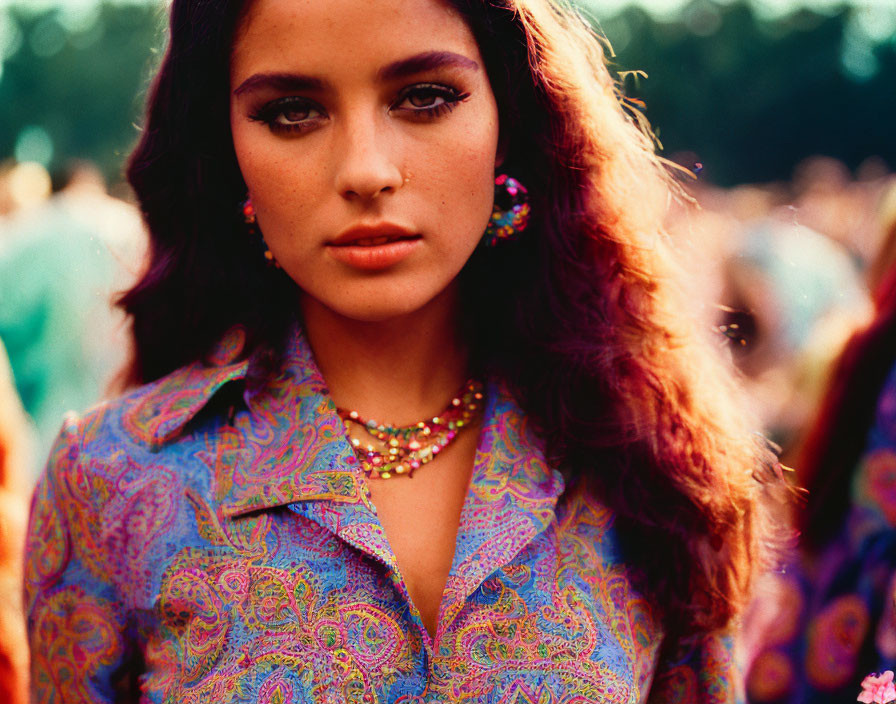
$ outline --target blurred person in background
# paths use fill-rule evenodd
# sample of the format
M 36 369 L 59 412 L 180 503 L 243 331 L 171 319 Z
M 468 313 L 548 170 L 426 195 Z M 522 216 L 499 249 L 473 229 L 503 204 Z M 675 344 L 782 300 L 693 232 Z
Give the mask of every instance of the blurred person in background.
M 28 219 L 50 197 L 52 190 L 51 176 L 45 167 L 40 164 L 32 162 L 16 163 L 15 162 L 0 163 L 0 254 L 12 245 L 14 236 L 21 230 L 17 226 L 20 221 Z
M 28 650 L 20 585 L 22 578 L 22 564 L 29 489 L 26 479 L 30 464 L 27 420 L 15 389 L 4 346 L 0 340 L 0 701 L 4 704 L 27 704 Z
M 752 663 L 748 678 L 748 699 L 756 704 L 830 704 L 854 700 L 866 674 L 896 668 L 896 403 L 896 213 L 896 185 L 892 185 L 882 211 L 885 226 L 878 259 L 871 268 L 876 312 L 872 322 L 850 339 L 831 374 L 829 387 L 797 461 L 798 480 L 808 490 L 806 504 L 797 518 L 802 530 L 799 554 L 787 569 L 767 580 L 744 628 Z
M 742 223 L 725 260 L 724 318 L 721 324 L 734 334 L 736 359 L 767 430 L 773 439 L 787 451 L 791 448 L 813 413 L 822 391 L 827 371 L 851 333 L 869 319 L 871 307 L 860 272 L 844 247 L 837 242 L 807 227 L 784 219 L 789 212 L 785 210 Z
M 141 270 L 145 253 L 145 234 L 136 208 L 107 195 L 103 177 L 93 165 L 83 162 L 73 162 L 62 179 L 63 189 L 41 204 L 15 211 L 0 226 L 0 293 L 0 334 L 6 345 L 18 393 L 36 428 L 35 464 L 29 470 L 33 483 L 67 410 L 84 409 L 102 398 L 114 376 L 129 358 L 130 344 L 123 314 L 112 306 L 112 298 L 134 281 Z
M 885 191 L 888 181 L 886 166 L 874 158 L 866 159 L 853 173 L 841 162 L 830 157 L 814 156 L 805 159 L 795 167 L 792 180 L 789 187 L 791 192 L 788 218 L 826 236 L 844 248 L 863 272 L 878 258 L 879 234 L 879 212 L 876 206 Z
M 763 427 L 785 451 L 785 462 L 818 404 L 829 368 L 850 335 L 869 320 L 871 304 L 859 267 L 847 248 L 834 239 L 801 224 L 801 211 L 787 204 L 790 194 L 785 184 L 754 185 L 723 189 L 698 181 L 688 187 L 699 207 L 675 209 L 670 227 L 682 242 L 691 242 L 687 258 L 697 301 L 719 301 L 721 305 L 704 309 L 702 316 L 706 325 L 720 328 L 730 340 L 734 358 Z

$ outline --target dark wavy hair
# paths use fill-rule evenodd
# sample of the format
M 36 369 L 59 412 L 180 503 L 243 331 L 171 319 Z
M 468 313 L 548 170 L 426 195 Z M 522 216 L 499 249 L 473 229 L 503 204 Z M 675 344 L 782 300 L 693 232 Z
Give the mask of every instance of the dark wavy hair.
M 506 158 L 502 168 L 529 187 L 534 221 L 520 243 L 475 253 L 462 273 L 463 320 L 477 365 L 505 379 L 546 442 L 549 456 L 572 480 L 585 484 L 614 511 L 629 560 L 641 570 L 644 589 L 661 607 L 668 632 L 686 634 L 726 626 L 744 604 L 756 573 L 765 563 L 771 521 L 761 501 L 765 472 L 775 463 L 754 436 L 728 369 L 685 311 L 676 288 L 674 261 L 661 225 L 670 192 L 667 173 L 607 69 L 602 46 L 583 19 L 551 0 L 451 0 L 475 34 L 498 102 Z M 265 267 L 261 253 L 243 230 L 237 206 L 246 193 L 233 150 L 228 119 L 228 60 L 244 0 L 172 0 L 169 45 L 150 94 L 145 129 L 127 170 L 152 235 L 152 258 L 144 278 L 121 299 L 133 322 L 136 350 L 132 381 L 144 383 L 205 355 L 228 327 L 242 323 L 254 348 L 278 349 L 293 314 L 295 283 Z

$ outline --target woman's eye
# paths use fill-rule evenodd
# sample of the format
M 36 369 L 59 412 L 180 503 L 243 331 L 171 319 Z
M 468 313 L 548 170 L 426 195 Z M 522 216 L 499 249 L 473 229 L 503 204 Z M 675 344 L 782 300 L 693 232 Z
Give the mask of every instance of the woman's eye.
M 463 94 L 452 88 L 436 84 L 423 84 L 410 87 L 401 92 L 392 109 L 418 116 L 435 117 L 450 111 L 459 103 L 467 99 L 470 94 Z
M 293 131 L 307 129 L 316 125 L 320 119 L 325 117 L 324 111 L 318 106 L 308 101 L 291 98 L 284 98 L 267 103 L 249 117 L 251 119 L 265 123 L 274 131 Z
M 445 103 L 446 102 L 444 96 L 433 92 L 417 92 L 407 96 L 407 101 L 413 106 L 417 108 L 424 108 Z
M 289 108 L 281 110 L 276 118 L 276 122 L 283 124 L 290 124 L 304 121 L 315 115 L 317 111 L 309 107 L 302 107 L 300 108 Z

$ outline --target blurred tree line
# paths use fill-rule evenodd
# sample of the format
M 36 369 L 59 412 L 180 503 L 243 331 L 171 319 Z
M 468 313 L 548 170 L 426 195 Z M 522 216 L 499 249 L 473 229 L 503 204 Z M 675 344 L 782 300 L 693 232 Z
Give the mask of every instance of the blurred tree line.
M 10 157 L 41 161 L 52 170 L 75 158 L 96 161 L 113 181 L 120 177 L 124 160 L 137 138 L 143 99 L 152 70 L 159 57 L 163 39 L 164 13 L 160 3 L 99 4 L 94 8 L 34 10 L 24 3 L 0 10 L 0 161 Z
M 720 3 L 710 0 L 693 0 L 674 20 L 657 18 L 634 6 L 607 18 L 600 14 L 599 0 L 579 0 L 616 51 L 613 66 L 622 73 L 627 94 L 642 99 L 667 155 L 704 164 L 706 177 L 722 185 L 789 178 L 794 165 L 811 153 L 838 157 L 854 169 L 868 156 L 877 155 L 896 167 L 896 144 L 892 132 L 896 119 L 896 36 L 875 36 L 875 18 L 850 5 L 823 13 L 807 9 L 773 20 L 761 17 L 748 0 Z M 113 180 L 119 176 L 125 156 L 136 139 L 143 95 L 163 45 L 164 10 L 156 3 L 102 4 L 91 10 L 31 9 L 24 3 L 0 11 L 0 158 L 32 158 L 56 168 L 72 157 L 95 160 Z M 649 78 L 624 72 L 641 69 Z
M 704 177 L 721 185 L 788 179 L 797 163 L 807 156 L 821 154 L 839 159 L 854 169 L 870 156 L 879 156 L 892 170 L 896 164 L 896 4 L 874 10 L 844 5 L 827 13 L 803 9 L 774 20 L 763 19 L 748 1 L 721 4 L 710 0 L 692 0 L 675 20 L 659 21 L 634 6 L 598 23 L 616 53 L 614 64 L 618 71 L 641 70 L 648 76 L 623 75 L 626 93 L 645 101 L 647 114 L 668 156 L 678 154 L 687 167 L 698 161 L 705 166 Z

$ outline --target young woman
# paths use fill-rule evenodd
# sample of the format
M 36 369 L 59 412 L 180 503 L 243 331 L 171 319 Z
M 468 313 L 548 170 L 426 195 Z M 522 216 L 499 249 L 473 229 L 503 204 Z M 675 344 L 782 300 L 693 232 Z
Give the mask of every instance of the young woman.
M 36 701 L 491 702 L 728 702 L 738 695 L 728 634 L 762 558 L 768 524 L 758 501 L 769 460 L 746 429 L 725 370 L 676 303 L 660 221 L 669 191 L 651 145 L 621 106 L 598 44 L 581 20 L 547 0 L 173 0 L 170 44 L 150 97 L 147 123 L 128 171 L 153 236 L 152 266 L 123 302 L 133 319 L 137 350 L 132 393 L 66 423 L 37 495 L 32 518 L 26 584 Z

